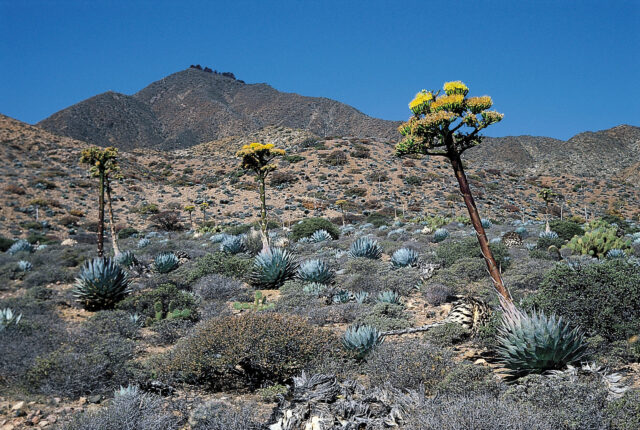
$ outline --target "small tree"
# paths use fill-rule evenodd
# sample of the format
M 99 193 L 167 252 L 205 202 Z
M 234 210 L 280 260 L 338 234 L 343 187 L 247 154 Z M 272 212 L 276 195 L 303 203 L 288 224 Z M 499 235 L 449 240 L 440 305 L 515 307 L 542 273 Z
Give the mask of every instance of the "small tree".
M 348 203 L 347 200 L 341 199 L 340 199 L 335 202 L 335 203 L 340 209 L 342 221 L 343 228 L 344 227 L 346 223 L 345 220 L 345 207 Z
M 210 205 L 206 202 L 201 202 L 203 203 L 200 203 L 199 207 L 203 215 L 203 223 L 206 222 L 206 211 L 209 206 Z
M 537 196 L 542 199 L 545 203 L 545 212 L 546 230 L 548 231 L 550 230 L 549 225 L 549 206 L 553 201 L 557 194 L 549 188 L 543 188 L 538 192 Z
M 96 147 L 92 147 L 82 150 L 81 155 L 80 162 L 91 166 L 89 171 L 91 175 L 99 179 L 98 235 L 98 256 L 103 258 L 104 252 L 104 219 L 105 191 L 107 184 L 109 174 L 117 170 L 117 158 L 118 150 L 113 147 L 102 148 Z
M 499 269 L 489 247 L 489 243 L 467 180 L 461 156 L 464 151 L 481 143 L 483 137 L 478 134 L 483 129 L 502 120 L 504 114 L 488 110 L 493 103 L 489 96 L 475 97 L 466 97 L 469 90 L 465 84 L 459 81 L 444 83 L 444 93 L 423 90 L 408 104 L 414 115 L 398 128 L 404 139 L 396 145 L 396 154 L 400 156 L 410 154 L 419 154 L 445 157 L 450 161 L 466 205 L 491 277 L 498 292 L 507 300 L 512 300 L 503 283 Z
M 191 205 L 191 204 L 189 205 L 185 205 L 183 209 L 184 211 L 188 213 L 188 215 L 190 223 L 191 228 L 193 227 L 192 214 L 195 210 L 195 205 Z
M 259 185 L 259 190 L 261 205 L 261 236 L 263 245 L 263 249 L 269 247 L 269 241 L 267 231 L 267 220 L 266 197 L 265 183 L 268 175 L 278 167 L 274 164 L 270 162 L 276 158 L 285 154 L 285 150 L 275 148 L 273 144 L 263 144 L 255 142 L 248 145 L 244 145 L 241 150 L 236 153 L 237 157 L 241 158 L 241 168 L 253 171 L 256 176 L 256 180 Z

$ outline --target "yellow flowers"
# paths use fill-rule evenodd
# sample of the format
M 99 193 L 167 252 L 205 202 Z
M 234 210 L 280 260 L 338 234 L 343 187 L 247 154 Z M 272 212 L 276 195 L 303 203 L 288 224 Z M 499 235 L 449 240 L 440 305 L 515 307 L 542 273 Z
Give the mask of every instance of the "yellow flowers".
M 444 85 L 445 94 L 449 95 L 460 94 L 464 97 L 469 92 L 469 88 L 465 84 L 460 81 L 453 81 L 451 82 L 446 82 Z
M 236 156 L 242 159 L 241 166 L 244 169 L 252 170 L 257 173 L 258 178 L 264 178 L 270 172 L 276 169 L 276 164 L 268 164 L 276 157 L 285 155 L 285 151 L 282 149 L 275 148 L 273 144 L 264 144 L 255 142 L 242 146 L 241 150 L 236 153 Z
M 473 114 L 477 114 L 491 107 L 493 103 L 491 97 L 487 96 L 480 97 L 471 97 L 466 100 L 466 105 Z
M 442 110 L 446 110 L 450 111 L 457 110 L 462 107 L 462 105 L 464 98 L 464 94 L 454 94 L 440 97 L 433 102 L 430 107 L 432 112 L 437 112 Z
M 185 205 L 183 209 L 187 212 L 193 212 L 195 209 L 195 205 Z
M 256 154 L 261 153 L 268 153 L 280 155 L 284 155 L 285 151 L 281 149 L 276 149 L 273 144 L 265 144 L 254 142 L 243 146 L 236 154 L 237 157 L 242 157 L 246 155 Z
M 428 103 L 434 99 L 433 93 L 423 90 L 416 94 L 413 100 L 409 103 L 409 107 L 416 115 L 422 112 L 428 104 Z

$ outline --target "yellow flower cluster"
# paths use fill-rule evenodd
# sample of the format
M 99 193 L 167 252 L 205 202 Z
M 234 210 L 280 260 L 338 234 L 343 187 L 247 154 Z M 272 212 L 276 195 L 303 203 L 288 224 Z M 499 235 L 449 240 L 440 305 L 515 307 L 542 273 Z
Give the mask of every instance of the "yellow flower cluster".
M 444 90 L 447 95 L 460 94 L 464 96 L 469 92 L 469 88 L 461 81 L 454 81 L 450 82 L 446 82 L 444 85 Z
M 263 152 L 270 152 L 275 154 L 284 155 L 285 151 L 281 149 L 274 149 L 274 144 L 265 144 L 254 142 L 247 145 L 244 145 L 241 150 L 236 153 L 236 156 L 239 157 L 256 153 Z
M 409 104 L 410 109 L 416 113 L 416 110 L 422 108 L 424 104 L 428 103 L 434 99 L 433 94 L 430 92 L 425 91 L 427 90 L 423 90 L 416 94 L 416 95 L 412 101 Z
M 466 105 L 473 114 L 477 114 L 491 107 L 493 103 L 491 97 L 487 96 L 480 97 L 472 97 L 467 99 Z
M 500 121 L 504 118 L 504 114 L 499 113 L 495 111 L 486 111 L 481 114 L 483 121 L 483 126 L 485 127 L 492 124 L 496 123 Z
M 462 105 L 464 99 L 464 95 L 460 94 L 454 94 L 440 97 L 433 102 L 430 107 L 432 112 L 437 112 L 442 110 L 446 110 L 450 111 L 459 109 Z

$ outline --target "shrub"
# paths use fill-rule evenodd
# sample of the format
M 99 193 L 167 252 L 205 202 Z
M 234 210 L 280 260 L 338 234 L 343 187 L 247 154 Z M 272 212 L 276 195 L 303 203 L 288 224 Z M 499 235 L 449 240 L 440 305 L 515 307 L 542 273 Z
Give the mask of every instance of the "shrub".
M 317 283 L 326 284 L 330 283 L 334 276 L 334 274 L 328 264 L 321 260 L 313 259 L 315 260 L 308 260 L 301 263 L 298 269 L 297 276 L 303 281 L 311 283 Z
M 377 303 L 372 307 L 370 307 L 370 312 L 364 312 L 357 318 L 356 323 L 360 325 L 367 325 L 372 326 L 382 331 L 394 330 L 408 328 L 411 324 L 409 314 L 406 313 L 403 305 L 388 303 Z
M 249 290 L 245 288 L 242 282 L 236 279 L 217 274 L 211 274 L 199 279 L 193 287 L 193 292 L 205 300 L 222 301 L 246 301 L 251 300 L 251 296 Z
M 374 227 L 378 228 L 384 225 L 388 225 L 391 221 L 391 219 L 387 216 L 383 214 L 378 212 L 374 212 L 367 216 L 366 221 L 366 222 L 374 225 Z
M 163 284 L 153 290 L 140 292 L 132 295 L 128 297 L 117 305 L 117 309 L 126 311 L 130 314 L 138 313 L 146 325 L 151 325 L 166 318 L 169 314 L 176 310 L 183 311 L 187 310 L 188 314 L 185 313 L 185 318 L 194 321 L 198 319 L 197 299 L 191 294 L 180 290 L 173 284 Z
M 471 257 L 483 258 L 479 244 L 475 238 L 471 237 L 458 241 L 453 241 L 440 245 L 436 250 L 436 259 L 444 268 L 449 267 L 462 258 Z M 500 243 L 490 243 L 490 248 L 497 264 L 503 269 L 508 268 L 510 263 L 509 252 L 506 246 Z
M 118 238 L 121 239 L 126 239 L 133 236 L 137 235 L 139 233 L 138 230 L 132 227 L 125 227 L 118 232 Z
M 125 385 L 131 377 L 131 369 L 127 363 L 134 357 L 134 342 L 121 336 L 116 325 L 116 332 L 106 330 L 95 330 L 100 325 L 88 321 L 71 337 L 71 341 L 50 354 L 37 358 L 35 364 L 29 371 L 28 378 L 33 387 L 44 394 L 74 397 L 84 395 L 109 392 L 121 385 Z
M 418 264 L 419 256 L 417 252 L 412 249 L 406 248 L 400 248 L 393 253 L 391 258 L 391 262 L 394 267 L 398 267 L 415 266 Z
M 338 239 L 340 234 L 337 226 L 330 221 L 323 218 L 319 218 L 307 218 L 296 224 L 292 227 L 291 236 L 294 241 L 297 241 L 305 237 L 311 237 L 317 230 L 324 230 L 330 234 L 333 239 Z
M 188 330 L 195 324 L 191 321 L 183 319 L 164 319 L 159 321 L 158 321 L 152 326 L 152 330 L 155 332 L 154 341 L 161 345 L 169 345 L 174 343 L 179 339 L 185 336 Z
M 164 252 L 154 257 L 154 268 L 157 272 L 165 274 L 170 272 L 174 270 L 178 267 L 179 263 L 178 259 L 174 253 L 170 252 Z
M 497 351 L 501 358 L 501 362 L 510 372 L 512 376 L 518 377 L 533 373 L 542 373 L 550 370 L 563 369 L 566 365 L 578 362 L 586 356 L 587 345 L 580 330 L 576 328 L 571 329 L 567 323 L 554 315 L 548 317 L 542 312 L 534 312 L 530 315 L 519 310 L 513 304 L 507 304 L 504 308 L 502 323 L 498 330 L 499 334 L 498 338 L 499 344 Z
M 72 291 L 75 298 L 85 309 L 94 310 L 108 309 L 112 308 L 130 292 L 129 285 L 130 281 L 126 273 L 110 258 L 96 258 L 86 262 L 81 271 Z
M 559 237 L 565 241 L 571 240 L 574 236 L 578 236 L 583 235 L 584 231 L 581 225 L 575 221 L 567 220 L 552 220 L 549 224 L 552 231 L 556 233 Z
M 418 389 L 423 385 L 427 393 L 432 393 L 436 385 L 441 382 L 454 366 L 454 362 L 451 353 L 446 350 L 424 342 L 419 339 L 400 339 L 384 343 L 371 354 L 363 366 L 363 371 L 367 374 L 372 385 L 383 386 L 386 382 L 399 389 Z
M 606 408 L 606 413 L 611 430 L 634 430 L 640 428 L 640 390 L 636 389 L 627 391 L 622 397 L 609 403 Z
M 379 345 L 383 342 L 383 337 L 377 329 L 373 327 L 365 325 L 356 325 L 348 328 L 347 329 L 342 338 L 342 345 L 355 356 L 359 360 L 363 359 Z
M 280 248 L 270 248 L 262 251 L 255 257 L 253 267 L 251 274 L 251 284 L 259 288 L 276 289 L 283 285 L 284 282 L 295 277 L 298 265 L 292 254 L 287 251 Z
M 334 150 L 329 154 L 325 157 L 324 162 L 331 166 L 341 166 L 347 164 L 348 160 L 348 156 L 345 152 L 338 150 Z
M 496 380 L 492 371 L 487 367 L 463 362 L 447 372 L 445 377 L 435 386 L 435 391 L 440 395 L 457 396 L 480 395 L 491 395 L 496 396 L 501 391 L 501 386 Z
M 640 332 L 640 321 L 637 317 L 640 313 L 640 268 L 632 263 L 622 260 L 606 260 L 598 264 L 580 265 L 572 267 L 562 264 L 558 264 L 548 272 L 533 299 L 534 304 L 549 312 L 556 313 L 583 327 L 587 332 L 599 334 L 611 341 L 628 338 Z
M 355 240 L 350 247 L 349 254 L 350 257 L 355 258 L 360 257 L 372 259 L 379 259 L 382 254 L 382 249 L 379 245 L 377 241 L 366 237 L 362 237 Z
M 0 237 L 0 252 L 5 252 L 14 244 L 14 240 L 1 236 Z
M 187 283 L 192 283 L 204 276 L 210 274 L 219 274 L 230 277 L 241 279 L 247 279 L 253 265 L 253 259 L 240 256 L 230 256 L 221 252 L 208 254 L 196 260 L 194 266 L 190 271 L 186 273 L 185 278 Z
M 188 382 L 198 384 L 205 384 L 214 389 L 223 389 L 235 387 L 257 388 L 268 383 L 284 383 L 315 361 L 326 359 L 327 348 L 335 341 L 329 333 L 311 325 L 302 318 L 274 313 L 248 313 L 239 316 L 215 318 L 200 324 L 190 336 L 180 341 L 167 356 L 159 368 L 160 373 Z
M 259 430 L 264 428 L 258 421 L 256 405 L 246 405 L 236 408 L 222 401 L 212 400 L 205 403 L 195 408 L 190 417 L 190 422 L 192 430 Z M 282 387 L 279 385 L 274 385 L 274 387 Z
M 143 429 L 168 430 L 179 428 L 181 423 L 180 418 L 164 408 L 165 400 L 161 397 L 144 393 L 138 390 L 121 395 L 116 395 L 112 401 L 105 407 L 78 414 L 64 429 L 71 430 L 121 429 Z

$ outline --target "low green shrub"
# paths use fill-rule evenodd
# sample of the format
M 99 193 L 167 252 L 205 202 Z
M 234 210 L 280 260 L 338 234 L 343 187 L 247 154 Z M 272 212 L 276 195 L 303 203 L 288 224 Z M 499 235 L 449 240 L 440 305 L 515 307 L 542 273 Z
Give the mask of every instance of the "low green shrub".
M 196 281 L 205 275 L 214 274 L 218 274 L 239 279 L 248 279 L 253 263 L 253 259 L 236 255 L 228 255 L 222 252 L 215 252 L 201 257 L 196 260 L 192 268 L 188 270 L 184 277 L 187 283 L 190 284 Z M 176 273 L 180 272 L 180 268 L 177 272 Z
M 166 377 L 197 384 L 205 385 L 212 389 L 243 388 L 256 388 L 264 386 L 268 383 L 285 383 L 315 361 L 327 359 L 327 351 L 339 344 L 333 335 L 328 332 L 313 326 L 301 317 L 283 315 L 275 313 L 248 313 L 239 316 L 215 318 L 200 324 L 190 336 L 180 341 L 172 351 L 159 363 L 158 372 Z
M 551 230 L 557 233 L 559 237 L 565 241 L 571 240 L 574 236 L 578 235 L 582 235 L 584 232 L 582 225 L 574 221 L 568 220 L 552 220 L 549 224 Z
M 316 230 L 325 230 L 331 235 L 333 239 L 338 239 L 340 234 L 338 227 L 330 221 L 323 218 L 316 217 L 312 218 L 307 218 L 294 225 L 291 230 L 291 237 L 295 242 L 305 237 L 310 237 Z
M 532 298 L 533 304 L 551 313 L 556 313 L 567 318 L 573 323 L 580 326 L 588 333 L 601 335 L 610 341 L 625 340 L 640 332 L 640 267 L 624 260 L 606 260 L 598 264 L 570 267 L 564 264 L 558 264 L 547 273 L 538 291 Z
M 116 305 L 117 309 L 126 311 L 130 314 L 136 313 L 141 316 L 143 322 L 149 326 L 165 319 L 185 319 L 193 321 L 197 320 L 199 316 L 198 311 L 198 302 L 193 294 L 180 290 L 174 284 L 163 284 L 152 290 L 144 291 L 131 295 Z
M 475 237 L 469 237 L 459 241 L 451 241 L 443 243 L 436 249 L 436 260 L 444 267 L 450 267 L 457 261 L 463 258 L 473 257 L 484 258 L 477 240 Z M 491 243 L 490 248 L 497 264 L 503 269 L 509 268 L 510 260 L 508 248 L 503 243 Z

